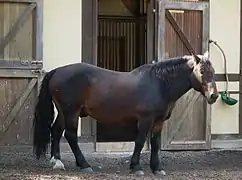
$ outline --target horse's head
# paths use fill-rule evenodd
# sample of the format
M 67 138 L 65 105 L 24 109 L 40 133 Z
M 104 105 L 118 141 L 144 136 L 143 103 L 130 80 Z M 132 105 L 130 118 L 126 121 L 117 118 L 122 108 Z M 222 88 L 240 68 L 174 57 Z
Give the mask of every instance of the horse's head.
M 201 55 L 193 56 L 194 61 L 195 60 L 193 72 L 191 78 L 191 82 L 192 88 L 193 88 L 197 91 L 198 91 L 206 97 L 208 103 L 211 104 L 215 103 L 219 95 L 217 89 L 215 81 L 215 71 L 210 60 L 209 59 L 209 55 L 208 51 Z

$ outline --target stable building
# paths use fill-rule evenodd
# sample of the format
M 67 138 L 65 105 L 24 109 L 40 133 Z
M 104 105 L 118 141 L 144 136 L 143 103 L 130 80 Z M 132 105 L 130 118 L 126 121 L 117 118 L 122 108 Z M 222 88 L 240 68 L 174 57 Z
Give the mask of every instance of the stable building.
M 220 99 L 211 107 L 199 93 L 191 90 L 178 101 L 170 120 L 166 122 L 162 135 L 162 150 L 195 150 L 210 149 L 214 147 L 235 147 L 240 146 L 240 136 L 242 132 L 242 124 L 240 94 L 241 48 L 241 0 L 233 0 L 229 1 L 219 0 L 137 0 L 74 0 L 70 2 L 65 0 L 0 0 L 0 97 L 1 95 L 0 147 L 8 149 L 12 147 L 31 147 L 32 139 L 32 119 L 40 83 L 43 73 L 60 66 L 81 61 L 109 69 L 120 71 L 129 71 L 136 67 L 155 59 L 162 60 L 171 57 L 184 55 L 189 53 L 181 39 L 174 29 L 178 26 L 184 33 L 188 41 L 198 54 L 210 50 L 211 59 L 216 71 L 216 78 L 219 91 L 224 91 L 226 83 L 223 56 L 216 46 L 209 44 L 209 39 L 217 41 L 224 51 L 227 59 L 227 71 L 229 79 L 228 88 L 229 94 L 239 102 L 230 107 Z M 133 151 L 134 134 L 136 126 L 122 127 L 100 124 L 90 117 L 80 119 L 78 133 L 81 149 L 91 151 Z M 63 152 L 69 149 L 64 137 L 61 146 Z M 149 143 L 147 142 L 145 150 L 149 150 Z

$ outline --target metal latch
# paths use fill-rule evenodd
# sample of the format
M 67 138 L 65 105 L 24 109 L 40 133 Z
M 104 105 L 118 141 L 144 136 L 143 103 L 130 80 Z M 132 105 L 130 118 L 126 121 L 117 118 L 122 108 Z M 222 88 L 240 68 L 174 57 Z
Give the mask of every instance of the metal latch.
M 31 61 L 31 65 L 32 64 L 42 65 L 43 63 L 43 61 L 37 60 L 33 61 Z
M 27 66 L 32 65 L 42 65 L 43 63 L 43 61 L 37 60 L 32 60 L 34 61 L 28 60 L 22 60 L 20 61 L 21 65 Z
M 37 70 L 32 70 L 32 74 L 40 74 L 40 75 L 45 73 L 46 72 L 42 69 L 35 69 Z
M 21 65 L 28 66 L 29 64 L 29 60 L 22 60 L 20 61 Z

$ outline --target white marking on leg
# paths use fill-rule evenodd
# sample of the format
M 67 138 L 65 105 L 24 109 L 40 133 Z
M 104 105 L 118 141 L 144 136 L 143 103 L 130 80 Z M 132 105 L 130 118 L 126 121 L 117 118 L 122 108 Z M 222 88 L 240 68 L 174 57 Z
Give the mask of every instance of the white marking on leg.
M 161 170 L 161 174 L 164 176 L 166 176 L 166 172 L 163 170 Z
M 53 165 L 55 164 L 57 160 L 54 158 L 54 157 L 53 155 L 50 161 L 50 164 Z
M 56 169 L 65 170 L 64 164 L 63 164 L 61 160 L 57 159 L 54 166 L 53 165 L 53 169 Z

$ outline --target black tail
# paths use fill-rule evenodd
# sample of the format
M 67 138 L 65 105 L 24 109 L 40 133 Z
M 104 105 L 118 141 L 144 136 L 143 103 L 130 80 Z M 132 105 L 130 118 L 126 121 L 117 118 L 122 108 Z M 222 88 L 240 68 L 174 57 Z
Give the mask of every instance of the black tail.
M 49 82 L 51 78 L 55 72 L 55 70 L 52 70 L 46 74 L 42 82 L 37 104 L 35 108 L 35 111 L 33 125 L 34 132 L 33 133 L 33 149 L 37 159 L 39 159 L 41 155 L 45 155 L 47 150 L 48 144 L 50 143 L 50 139 L 51 123 L 53 122 L 54 118 L 54 107 L 52 101 L 52 97 L 49 91 Z

